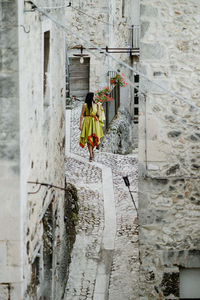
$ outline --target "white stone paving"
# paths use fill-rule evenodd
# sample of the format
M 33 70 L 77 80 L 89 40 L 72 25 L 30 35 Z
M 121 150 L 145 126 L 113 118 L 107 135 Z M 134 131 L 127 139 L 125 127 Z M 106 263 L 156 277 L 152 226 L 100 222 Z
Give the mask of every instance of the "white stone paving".
M 89 156 L 87 149 L 82 149 L 79 145 L 79 121 L 81 105 L 79 105 L 71 110 L 71 140 L 70 149 L 72 154 L 67 156 L 66 161 L 66 172 L 67 180 L 77 187 L 80 205 L 79 221 L 77 227 L 77 236 L 72 253 L 72 261 L 70 267 L 69 279 L 66 289 L 65 300 L 87 299 L 132 300 L 139 299 L 138 292 L 138 273 L 139 267 L 137 215 L 126 186 L 121 177 L 128 174 L 134 198 L 137 204 L 137 153 L 126 156 L 103 152 L 95 150 L 95 163 L 88 163 Z M 102 243 L 105 236 L 105 219 L 104 210 L 106 206 L 104 200 L 105 192 L 103 190 L 102 169 L 112 170 L 111 176 L 113 181 L 114 201 L 114 206 L 109 206 L 105 212 L 109 209 L 108 216 L 116 225 L 115 232 L 110 232 L 110 237 L 115 238 L 110 243 L 109 265 L 105 265 L 106 259 L 102 253 L 106 250 L 106 245 Z

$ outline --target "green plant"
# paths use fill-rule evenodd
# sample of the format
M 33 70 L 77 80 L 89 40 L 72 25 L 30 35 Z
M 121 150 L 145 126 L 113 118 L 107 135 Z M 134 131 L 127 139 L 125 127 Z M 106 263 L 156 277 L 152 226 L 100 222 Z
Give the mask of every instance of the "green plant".
M 103 103 L 106 102 L 111 101 L 109 100 L 114 100 L 110 95 L 110 93 L 113 91 L 108 87 L 103 88 L 105 89 L 98 90 L 95 92 L 96 96 L 96 101 L 99 102 Z
M 118 72 L 116 75 L 110 78 L 110 79 L 114 84 L 118 84 L 122 87 L 124 87 L 128 85 L 129 84 L 125 82 L 125 77 L 124 79 L 125 75 L 124 74 L 120 75 Z

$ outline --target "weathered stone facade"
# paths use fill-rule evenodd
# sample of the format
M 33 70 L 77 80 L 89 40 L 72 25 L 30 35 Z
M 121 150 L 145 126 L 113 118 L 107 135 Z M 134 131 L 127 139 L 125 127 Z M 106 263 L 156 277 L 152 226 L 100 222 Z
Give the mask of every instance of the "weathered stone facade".
M 132 47 L 132 30 L 131 26 L 139 22 L 138 0 L 130 1 L 125 0 L 124 8 L 121 0 L 113 1 L 104 0 L 102 1 L 96 0 L 94 1 L 79 1 L 78 5 L 75 1 L 66 11 L 67 20 L 66 25 L 77 34 L 90 41 L 99 47 L 104 48 L 107 46 L 113 48 L 124 48 L 129 46 Z M 122 73 L 124 72 L 127 78 L 130 76 L 129 72 L 125 69 L 120 64 L 96 50 L 87 50 L 82 51 L 85 56 L 87 54 L 90 59 L 90 77 L 89 88 L 91 92 L 109 85 L 109 81 L 108 72 L 120 70 Z M 67 38 L 69 58 L 74 56 L 74 54 L 81 54 L 81 51 L 77 49 L 73 49 L 73 47 L 82 45 L 87 48 L 88 47 L 92 47 L 85 42 L 73 36 L 68 35 Z M 121 105 L 126 107 L 131 113 L 132 90 L 132 86 L 127 86 L 129 87 L 121 89 Z M 121 54 L 116 53 L 112 55 L 117 59 L 119 59 L 131 66 L 134 60 L 131 56 L 125 53 Z
M 66 204 L 64 191 L 48 186 L 40 186 L 27 181 L 51 184 L 64 188 L 65 184 L 64 162 L 65 142 L 65 34 L 45 17 L 35 11 L 24 12 L 24 10 L 32 10 L 32 5 L 20 1 L 0 1 L 0 29 L 1 33 L 0 54 L 0 61 L 1 135 L 0 157 L 1 177 L 0 244 L 0 299 L 5 300 L 38 299 L 43 294 L 49 299 L 61 299 L 65 288 L 67 273 L 60 272 L 68 265 L 67 244 L 63 244 L 66 237 L 66 226 L 64 213 Z M 63 21 L 63 10 L 58 10 L 50 14 Z M 49 1 L 40 1 L 39 6 L 50 6 Z M 54 5 L 60 5 L 62 1 L 54 1 Z M 35 191 L 35 194 L 28 194 Z
M 179 299 L 180 289 L 180 269 L 185 268 L 199 268 L 200 232 L 199 218 L 200 214 L 200 192 L 199 188 L 200 174 L 200 149 L 199 145 L 200 139 L 200 109 L 195 109 L 163 91 L 149 82 L 142 80 L 140 90 L 146 94 L 141 97 L 139 127 L 139 169 L 140 173 L 139 188 L 139 194 L 140 256 L 141 260 L 140 273 L 140 299 Z M 180 95 L 200 107 L 199 92 L 199 39 L 199 1 L 155 1 L 141 0 L 141 70 L 151 79 L 168 89 Z
M 123 0 L 111 1 L 106 0 L 102 1 L 96 0 L 94 1 L 79 1 L 79 3 L 72 2 L 72 7 L 68 7 L 66 11 L 66 24 L 73 32 L 90 41 L 99 47 L 104 48 L 107 46 L 111 48 L 126 48 L 132 47 L 133 38 L 132 25 L 139 25 L 139 0 L 129 1 L 131 0 L 121 1 Z M 126 78 L 133 82 L 134 78 L 134 74 L 111 58 L 100 53 L 96 50 L 83 49 L 83 55 L 90 58 L 89 67 L 89 91 L 95 91 L 109 85 L 109 76 L 110 72 L 119 70 L 124 73 Z M 132 120 L 134 116 L 134 89 L 133 85 L 128 84 L 128 86 L 120 89 L 120 107 L 128 111 Z M 81 46 L 89 48 L 92 47 L 85 42 L 69 34 L 67 37 L 68 55 L 70 59 L 81 53 L 81 49 L 75 49 L 72 47 Z M 111 54 L 116 58 L 129 65 L 136 67 L 138 62 L 138 56 L 131 56 L 125 52 L 126 53 L 117 53 Z M 129 137 L 134 135 L 134 147 L 137 146 L 137 141 L 138 129 L 136 124 L 131 121 L 127 125 L 129 133 Z M 119 142 L 118 136 L 117 138 L 112 138 L 111 144 L 123 143 L 124 136 Z M 127 145 L 125 145 L 125 149 L 121 149 L 119 153 L 126 153 L 131 151 L 129 146 L 127 151 Z M 127 135 L 126 128 L 121 126 L 118 130 L 124 129 L 121 135 Z M 116 152 L 116 149 L 110 150 Z

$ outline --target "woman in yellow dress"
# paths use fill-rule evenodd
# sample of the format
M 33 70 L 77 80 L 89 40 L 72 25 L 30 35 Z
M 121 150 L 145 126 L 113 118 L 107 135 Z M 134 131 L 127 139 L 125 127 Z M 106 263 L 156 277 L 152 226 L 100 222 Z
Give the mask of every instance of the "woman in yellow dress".
M 89 154 L 90 155 L 89 159 L 90 163 L 94 158 L 93 150 L 96 145 L 96 147 L 100 144 L 100 140 L 103 136 L 102 124 L 100 124 L 99 119 L 101 115 L 101 110 L 100 103 L 95 103 L 94 97 L 94 93 L 89 92 L 86 97 L 85 104 L 83 104 L 80 119 L 80 128 L 81 132 L 80 139 L 80 145 L 82 148 L 86 145 L 84 144 L 87 143 Z

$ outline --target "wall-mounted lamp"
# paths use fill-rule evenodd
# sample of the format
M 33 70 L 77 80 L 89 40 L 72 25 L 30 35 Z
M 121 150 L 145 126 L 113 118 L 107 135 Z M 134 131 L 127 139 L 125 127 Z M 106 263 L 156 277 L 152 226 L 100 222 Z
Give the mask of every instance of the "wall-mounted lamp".
M 80 63 L 83 64 L 84 63 L 84 59 L 82 55 L 80 58 Z

